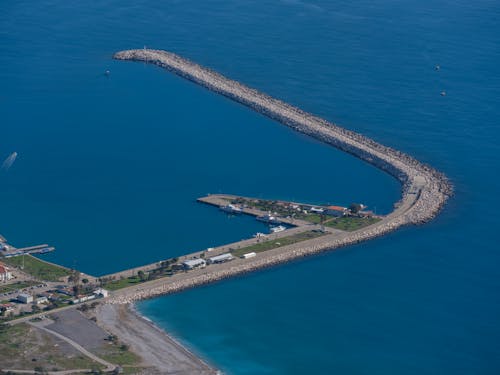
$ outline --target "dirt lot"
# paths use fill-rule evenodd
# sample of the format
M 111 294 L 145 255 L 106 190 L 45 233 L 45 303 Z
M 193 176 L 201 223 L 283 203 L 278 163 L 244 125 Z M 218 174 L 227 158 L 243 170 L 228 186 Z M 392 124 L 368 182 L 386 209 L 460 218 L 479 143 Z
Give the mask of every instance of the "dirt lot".
M 14 326 L 0 326 L 0 368 L 19 369 L 32 370 L 36 368 L 43 368 L 49 370 L 77 369 L 82 368 L 91 368 L 95 364 L 90 360 L 64 341 L 43 332 L 26 324 L 21 324 Z
M 107 344 L 108 333 L 95 324 L 76 309 L 72 309 L 52 314 L 50 316 L 54 321 L 54 323 L 46 326 L 46 328 L 61 334 L 76 342 L 88 350 L 94 352 L 100 349 Z

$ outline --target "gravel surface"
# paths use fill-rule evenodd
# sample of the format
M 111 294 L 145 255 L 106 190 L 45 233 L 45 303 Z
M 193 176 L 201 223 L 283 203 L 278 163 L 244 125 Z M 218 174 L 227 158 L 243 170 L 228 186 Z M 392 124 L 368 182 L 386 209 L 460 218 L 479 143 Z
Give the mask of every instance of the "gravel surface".
M 68 309 L 68 310 L 52 314 L 52 317 L 55 318 L 55 322 L 45 327 L 49 329 L 69 338 L 89 350 L 102 348 L 106 343 L 105 339 L 109 336 L 106 332 L 75 309 Z
M 169 336 L 162 330 L 134 312 L 130 305 L 115 305 L 105 304 L 98 307 L 96 311 L 97 321 L 104 329 L 118 336 L 120 340 L 128 344 L 133 352 L 139 355 L 143 360 L 145 366 L 156 368 L 151 373 L 187 375 L 208 375 L 217 374 L 218 372 L 189 351 Z

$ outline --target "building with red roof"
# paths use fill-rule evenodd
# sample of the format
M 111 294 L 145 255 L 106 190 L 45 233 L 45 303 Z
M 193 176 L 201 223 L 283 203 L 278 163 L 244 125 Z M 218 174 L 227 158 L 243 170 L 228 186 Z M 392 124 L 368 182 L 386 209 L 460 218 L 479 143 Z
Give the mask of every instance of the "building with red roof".
M 347 208 L 346 207 L 336 206 L 328 206 L 326 209 L 325 214 L 326 214 L 330 216 L 339 217 L 345 216 L 347 212 Z

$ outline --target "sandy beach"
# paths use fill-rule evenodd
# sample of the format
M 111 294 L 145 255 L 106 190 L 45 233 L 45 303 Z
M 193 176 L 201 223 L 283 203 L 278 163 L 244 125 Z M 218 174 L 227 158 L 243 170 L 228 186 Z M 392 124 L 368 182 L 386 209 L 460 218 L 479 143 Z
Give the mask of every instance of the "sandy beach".
M 96 309 L 97 322 L 101 327 L 119 337 L 119 339 L 129 345 L 132 351 L 139 355 L 148 369 L 144 370 L 143 374 L 174 374 L 211 375 L 218 374 L 218 371 L 203 361 L 171 337 L 164 331 L 137 313 L 132 304 L 122 305 L 103 304 Z

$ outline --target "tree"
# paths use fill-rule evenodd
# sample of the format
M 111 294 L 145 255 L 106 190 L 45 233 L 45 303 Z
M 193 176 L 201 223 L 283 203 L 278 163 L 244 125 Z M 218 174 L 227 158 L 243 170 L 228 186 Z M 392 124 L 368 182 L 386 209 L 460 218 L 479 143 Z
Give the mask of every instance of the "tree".
M 82 283 L 85 284 L 89 283 L 89 280 L 87 278 L 83 278 L 85 279 L 82 279 Z
M 147 280 L 147 276 L 144 271 L 140 270 L 138 272 L 138 276 L 141 281 L 143 281 Z
M 74 296 L 78 296 L 80 293 L 80 289 L 81 289 L 80 285 L 74 285 L 72 288 Z
M 349 209 L 353 214 L 357 214 L 362 209 L 362 205 L 357 203 L 351 203 L 350 207 L 349 205 Z
M 75 286 L 79 284 L 81 275 L 80 271 L 79 271 L 75 269 L 71 270 L 71 273 L 68 278 L 68 282 L 72 282 Z

